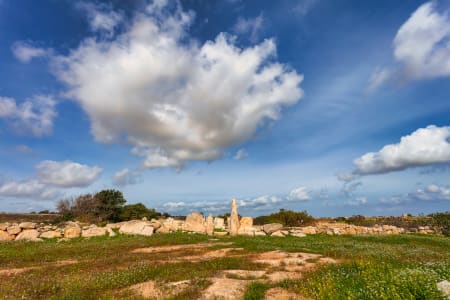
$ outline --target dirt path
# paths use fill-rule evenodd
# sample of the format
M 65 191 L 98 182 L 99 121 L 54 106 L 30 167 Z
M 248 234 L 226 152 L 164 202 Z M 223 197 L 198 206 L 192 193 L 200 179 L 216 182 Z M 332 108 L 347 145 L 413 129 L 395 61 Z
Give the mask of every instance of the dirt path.
M 0 269 L 0 276 L 12 276 L 16 275 L 32 270 L 39 269 L 50 266 L 61 266 L 73 264 L 78 263 L 78 261 L 76 260 L 63 260 L 59 261 L 46 263 L 43 264 L 45 265 L 26 267 L 22 268 L 18 268 Z

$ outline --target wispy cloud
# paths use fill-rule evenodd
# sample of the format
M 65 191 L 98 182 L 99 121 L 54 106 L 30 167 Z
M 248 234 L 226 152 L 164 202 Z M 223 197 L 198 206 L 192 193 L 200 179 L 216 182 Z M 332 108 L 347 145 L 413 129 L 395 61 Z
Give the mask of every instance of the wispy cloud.
M 0 119 L 5 119 L 19 134 L 30 134 L 37 137 L 45 136 L 51 134 L 53 129 L 53 121 L 57 114 L 55 109 L 56 101 L 51 96 L 41 95 L 36 95 L 19 104 L 18 104 L 15 99 L 6 97 L 0 97 Z
M 242 35 L 246 35 L 251 42 L 255 43 L 258 39 L 261 32 L 263 28 L 264 22 L 264 18 L 262 14 L 258 16 L 253 18 L 247 18 L 239 17 L 236 23 L 233 27 L 233 31 L 237 34 Z

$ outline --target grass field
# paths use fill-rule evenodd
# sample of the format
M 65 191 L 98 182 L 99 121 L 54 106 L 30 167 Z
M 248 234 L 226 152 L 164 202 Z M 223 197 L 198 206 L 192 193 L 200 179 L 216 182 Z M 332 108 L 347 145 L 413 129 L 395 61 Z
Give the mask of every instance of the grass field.
M 243 299 L 262 299 L 267 290 L 274 287 L 281 287 L 309 299 L 444 299 L 437 289 L 436 283 L 443 280 L 450 280 L 450 238 L 418 235 L 378 236 L 333 236 L 317 235 L 304 238 L 286 237 L 225 237 L 213 240 L 205 235 L 174 233 L 149 237 L 129 236 L 104 237 L 88 239 L 78 239 L 57 243 L 55 239 L 39 243 L 13 242 L 0 244 L 0 299 L 140 299 L 126 288 L 137 283 L 151 280 L 162 283 L 190 280 L 190 285 L 172 299 L 198 299 L 211 283 L 211 279 L 225 270 L 262 270 L 265 266 L 250 259 L 259 253 L 276 250 L 295 252 L 316 253 L 334 259 L 339 263 L 326 264 L 305 271 L 301 278 L 270 282 L 266 280 L 249 281 Z M 188 247 L 174 248 L 170 251 L 138 252 L 132 251 L 139 248 L 193 244 Z M 230 247 L 228 254 L 222 257 L 209 255 Z M 208 245 L 199 247 L 193 245 Z

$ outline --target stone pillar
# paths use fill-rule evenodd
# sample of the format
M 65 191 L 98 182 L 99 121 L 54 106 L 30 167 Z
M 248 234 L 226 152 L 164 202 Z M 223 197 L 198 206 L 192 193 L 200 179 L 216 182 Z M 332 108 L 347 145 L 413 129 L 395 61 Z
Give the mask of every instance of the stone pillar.
M 229 231 L 231 236 L 234 236 L 238 234 L 239 225 L 239 219 L 237 211 L 237 208 L 236 199 L 233 198 L 232 203 L 230 219 L 230 224 Z
M 213 235 L 214 231 L 214 220 L 211 214 L 209 214 L 206 220 L 206 233 L 209 235 Z

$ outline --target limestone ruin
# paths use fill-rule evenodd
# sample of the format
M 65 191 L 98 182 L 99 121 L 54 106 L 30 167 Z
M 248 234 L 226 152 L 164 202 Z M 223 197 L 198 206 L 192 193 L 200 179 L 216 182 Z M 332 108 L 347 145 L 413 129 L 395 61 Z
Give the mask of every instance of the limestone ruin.
M 66 222 L 58 225 L 44 224 L 38 224 L 30 222 L 14 223 L 0 223 L 0 241 L 22 240 L 35 241 L 41 241 L 46 238 L 68 239 L 82 237 L 87 238 L 97 236 L 114 236 L 119 233 L 124 234 L 151 236 L 155 233 L 160 234 L 180 231 L 207 234 L 213 236 L 235 235 L 258 236 L 273 236 L 282 237 L 286 236 L 303 237 L 313 234 L 344 235 L 398 234 L 411 232 L 425 234 L 437 234 L 435 230 L 429 226 L 407 229 L 389 225 L 376 225 L 372 227 L 357 226 L 343 223 L 329 222 L 320 222 L 313 226 L 295 227 L 284 228 L 282 224 L 276 223 L 261 225 L 254 225 L 252 217 L 245 217 L 239 218 L 236 199 L 232 199 L 230 216 L 225 223 L 225 218 L 209 216 L 205 218 L 200 212 L 194 212 L 188 215 L 185 220 L 179 220 L 172 218 L 147 220 L 146 219 L 107 224 L 104 228 L 93 224 L 84 224 L 77 222 Z

